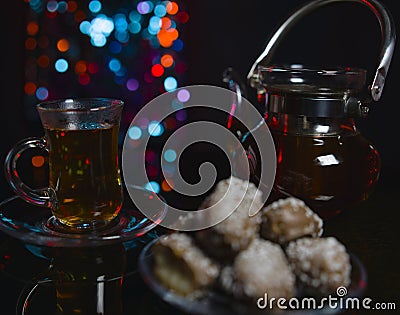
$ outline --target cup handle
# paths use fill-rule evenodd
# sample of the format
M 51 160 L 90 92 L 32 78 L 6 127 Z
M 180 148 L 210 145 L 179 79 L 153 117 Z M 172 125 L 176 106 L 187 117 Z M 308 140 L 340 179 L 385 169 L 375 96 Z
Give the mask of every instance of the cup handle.
M 17 143 L 8 153 L 5 160 L 5 175 L 8 182 L 17 195 L 18 195 L 23 199 L 28 202 L 35 205 L 52 208 L 56 199 L 54 191 L 50 188 L 32 189 L 22 181 L 17 170 L 17 162 L 23 152 L 31 148 L 38 148 L 46 150 L 48 153 L 47 140 L 43 138 L 27 138 Z

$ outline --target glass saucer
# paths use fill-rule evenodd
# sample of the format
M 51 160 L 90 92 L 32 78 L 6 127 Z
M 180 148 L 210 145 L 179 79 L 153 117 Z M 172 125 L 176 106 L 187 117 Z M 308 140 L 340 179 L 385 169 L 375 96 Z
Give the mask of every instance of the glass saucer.
M 176 294 L 162 285 L 157 279 L 153 271 L 154 265 L 154 261 L 153 246 L 158 239 L 154 239 L 144 247 L 140 254 L 138 263 L 139 271 L 144 281 L 154 293 L 166 303 L 188 314 L 205 315 L 263 315 L 267 314 L 274 315 L 281 315 L 285 314 L 292 315 L 329 315 L 341 313 L 345 311 L 339 307 L 331 308 L 326 303 L 322 309 L 300 309 L 280 310 L 274 311 L 266 308 L 262 309 L 257 308 L 256 304 L 252 305 L 244 303 L 229 296 L 216 289 L 211 289 L 207 291 L 199 298 L 186 298 Z M 365 267 L 359 259 L 352 253 L 350 253 L 351 265 L 352 265 L 351 282 L 347 289 L 347 293 L 343 296 L 343 300 L 355 298 L 362 298 L 367 284 L 367 275 Z M 301 302 L 301 293 L 297 298 Z
M 11 236 L 21 240 L 27 243 L 50 247 L 83 247 L 100 246 L 129 241 L 143 235 L 151 230 L 155 227 L 162 221 L 166 214 L 167 206 L 162 197 L 153 192 L 140 187 L 134 187 L 138 196 L 143 198 L 141 204 L 145 204 L 152 215 L 151 219 L 147 218 L 131 201 L 125 200 L 122 208 L 118 216 L 110 223 L 105 228 L 93 231 L 86 231 L 78 233 L 69 233 L 68 229 L 60 228 L 55 219 L 52 215 L 50 209 L 36 206 L 28 203 L 16 195 L 0 203 L 0 230 Z

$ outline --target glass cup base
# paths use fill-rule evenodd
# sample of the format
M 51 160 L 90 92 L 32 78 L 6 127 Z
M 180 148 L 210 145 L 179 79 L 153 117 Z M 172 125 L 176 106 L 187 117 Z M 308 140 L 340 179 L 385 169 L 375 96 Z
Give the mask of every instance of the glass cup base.
M 100 220 L 99 225 L 78 229 L 72 229 L 59 221 L 53 216 L 49 208 L 45 208 L 30 204 L 25 201 L 18 196 L 14 196 L 0 203 L 0 230 L 11 236 L 30 244 L 40 245 L 48 247 L 82 247 L 101 246 L 116 243 L 124 243 L 135 239 L 142 236 L 158 226 L 165 216 L 167 211 L 167 204 L 163 202 L 163 198 L 153 192 L 140 188 L 136 188 L 137 192 L 135 192 L 143 198 L 143 204 L 147 209 L 153 213 L 151 219 L 147 217 L 133 204 L 128 199 L 124 202 L 118 216 L 104 225 Z
M 85 221 L 78 224 L 73 225 L 69 225 L 52 215 L 46 222 L 43 222 L 43 229 L 48 229 L 52 233 L 63 234 L 67 235 L 72 234 L 84 234 L 97 233 L 95 234 L 104 233 L 111 233 L 117 229 L 118 229 L 119 222 L 118 218 L 108 221 L 104 220 L 100 221 Z

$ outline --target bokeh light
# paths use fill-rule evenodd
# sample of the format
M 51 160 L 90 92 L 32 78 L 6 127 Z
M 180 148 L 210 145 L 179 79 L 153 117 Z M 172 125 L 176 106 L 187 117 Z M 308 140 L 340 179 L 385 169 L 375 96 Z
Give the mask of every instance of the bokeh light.
M 171 2 L 171 1 L 167 3 L 166 8 L 168 14 L 173 15 L 177 13 L 179 9 L 178 4 L 175 2 Z
M 167 162 L 171 162 L 171 163 L 175 161 L 177 157 L 177 154 L 175 150 L 171 149 L 167 149 L 164 153 L 164 158 Z
M 162 66 L 166 67 L 167 68 L 171 67 L 174 63 L 174 61 L 173 57 L 169 54 L 166 54 L 161 57 L 161 62 Z
M 77 10 L 78 6 L 76 1 L 68 1 L 67 4 L 67 11 L 73 13 L 71 12 L 75 12 Z
M 114 72 L 118 72 L 121 68 L 121 63 L 118 59 L 114 58 L 112 58 L 109 63 L 108 65 L 110 70 Z
M 184 54 L 185 41 L 183 36 L 189 16 L 185 9 L 185 3 L 179 1 L 141 0 L 130 2 L 91 0 L 86 1 L 66 0 L 23 0 L 27 10 L 23 13 L 26 19 L 24 44 L 25 48 L 25 82 L 23 89 L 25 96 L 25 106 L 34 108 L 38 101 L 42 101 L 62 95 L 86 96 L 91 95 L 118 95 L 125 100 L 125 115 L 121 120 L 121 131 L 126 130 L 133 146 L 140 145 L 143 134 L 158 138 L 153 141 L 158 144 L 165 136 L 183 123 L 188 116 L 182 109 L 189 96 L 179 90 L 171 104 L 165 104 L 178 112 L 160 122 L 158 116 L 138 121 L 135 127 L 129 127 L 130 122 L 142 106 L 161 93 L 174 91 L 186 78 L 187 66 Z M 160 148 L 148 148 L 146 155 L 146 170 L 150 177 L 148 184 L 151 190 L 167 192 L 171 191 L 173 184 L 164 180 L 159 166 L 160 158 L 165 160 L 169 166 L 173 167 L 172 161 L 177 158 L 173 151 L 167 150 L 161 157 Z M 35 110 L 23 110 L 29 121 L 38 119 Z M 120 135 L 119 140 L 123 139 L 125 135 Z M 40 165 L 39 156 L 36 165 Z
M 148 177 L 152 178 L 156 178 L 159 174 L 159 168 L 154 165 L 148 165 L 146 168 L 146 172 Z
M 167 11 L 166 6 L 163 4 L 159 4 L 155 6 L 154 10 L 154 14 L 158 17 L 164 17 L 166 15 Z
M 161 77 L 164 73 L 164 68 L 163 66 L 159 64 L 156 64 L 152 66 L 151 71 L 152 75 L 155 77 Z
M 134 91 L 138 90 L 139 86 L 139 81 L 133 78 L 129 79 L 128 79 L 126 83 L 127 89 L 130 91 Z
M 137 11 L 141 14 L 149 14 L 147 13 L 151 12 L 153 5 L 150 1 L 142 1 L 137 4 Z
M 160 191 L 160 185 L 155 181 L 151 181 L 147 183 L 144 187 L 145 189 L 155 193 L 159 193 Z
M 88 6 L 90 11 L 93 13 L 97 13 L 101 10 L 102 6 L 101 2 L 96 0 L 91 0 L 93 1 L 90 1 Z
M 78 74 L 82 74 L 86 72 L 87 70 L 87 63 L 85 61 L 81 60 L 80 60 L 76 62 L 75 67 L 75 73 Z
M 138 127 L 137 126 L 133 126 L 129 128 L 128 133 L 129 138 L 133 140 L 137 140 L 141 138 L 142 134 L 142 130 Z
M 176 114 L 176 119 L 180 121 L 185 121 L 187 118 L 187 114 L 185 110 L 179 110 Z
M 49 95 L 48 90 L 47 88 L 43 87 L 39 87 L 36 91 L 36 95 L 37 99 L 42 101 L 47 99 Z
M 88 85 L 90 82 L 90 77 L 87 73 L 83 73 L 78 76 L 78 81 L 80 85 Z
M 64 59 L 61 58 L 61 59 L 56 60 L 55 64 L 55 68 L 57 71 L 62 73 L 67 71 L 68 69 L 68 61 Z
M 186 89 L 182 89 L 178 91 L 177 95 L 177 99 L 181 102 L 183 103 L 188 101 L 190 98 L 190 92 Z
M 146 150 L 145 155 L 145 160 L 146 162 L 151 163 L 155 162 L 157 156 L 155 152 L 152 150 Z
M 177 87 L 177 81 L 174 77 L 170 76 L 164 80 L 164 87 L 167 92 L 169 92 L 174 91 Z
M 161 189 L 165 192 L 169 192 L 173 189 L 173 185 L 168 184 L 170 183 L 172 184 L 172 182 L 170 179 L 168 182 L 165 180 L 163 180 L 161 185 Z
M 61 52 L 66 52 L 69 48 L 69 41 L 67 39 L 63 38 L 64 39 L 60 39 L 57 43 L 57 49 Z
M 39 26 L 37 22 L 36 21 L 32 21 L 28 23 L 26 28 L 27 30 L 27 34 L 33 36 L 37 34 L 39 30 Z
M 29 81 L 25 83 L 24 88 L 24 92 L 29 95 L 34 95 L 36 90 L 36 84 L 32 82 L 29 82 Z
M 58 8 L 58 2 L 53 0 L 47 2 L 46 9 L 50 12 L 56 12 Z
M 45 162 L 45 158 L 43 156 L 39 155 L 36 155 L 31 158 L 31 162 L 34 167 L 39 168 L 43 166 Z
M 27 38 L 25 42 L 25 48 L 28 50 L 34 50 L 36 48 L 37 44 L 37 43 L 36 39 L 32 38 Z
M 148 134 L 149 132 L 150 136 L 157 137 L 162 135 L 164 131 L 164 127 L 163 126 L 160 122 L 156 121 L 150 121 L 148 127 Z
M 37 60 L 37 64 L 42 68 L 45 68 L 49 66 L 50 62 L 50 58 L 46 55 L 43 55 L 39 56 Z

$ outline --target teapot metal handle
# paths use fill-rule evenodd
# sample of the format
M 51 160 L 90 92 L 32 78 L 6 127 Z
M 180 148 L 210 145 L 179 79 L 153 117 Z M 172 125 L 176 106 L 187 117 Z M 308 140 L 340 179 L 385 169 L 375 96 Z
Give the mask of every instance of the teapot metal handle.
M 373 100 L 377 101 L 380 99 L 394 50 L 396 38 L 394 21 L 391 15 L 382 4 L 375 0 L 315 0 L 300 8 L 289 17 L 277 30 L 270 39 L 261 55 L 260 55 L 252 66 L 247 76 L 248 81 L 252 87 L 256 87 L 259 81 L 258 74 L 258 65 L 262 64 L 263 65 L 268 66 L 274 52 L 280 42 L 293 25 L 306 15 L 318 8 L 327 4 L 338 2 L 356 2 L 367 6 L 375 15 L 379 21 L 382 37 L 382 43 L 378 66 L 372 83 L 370 86 L 370 92 Z

